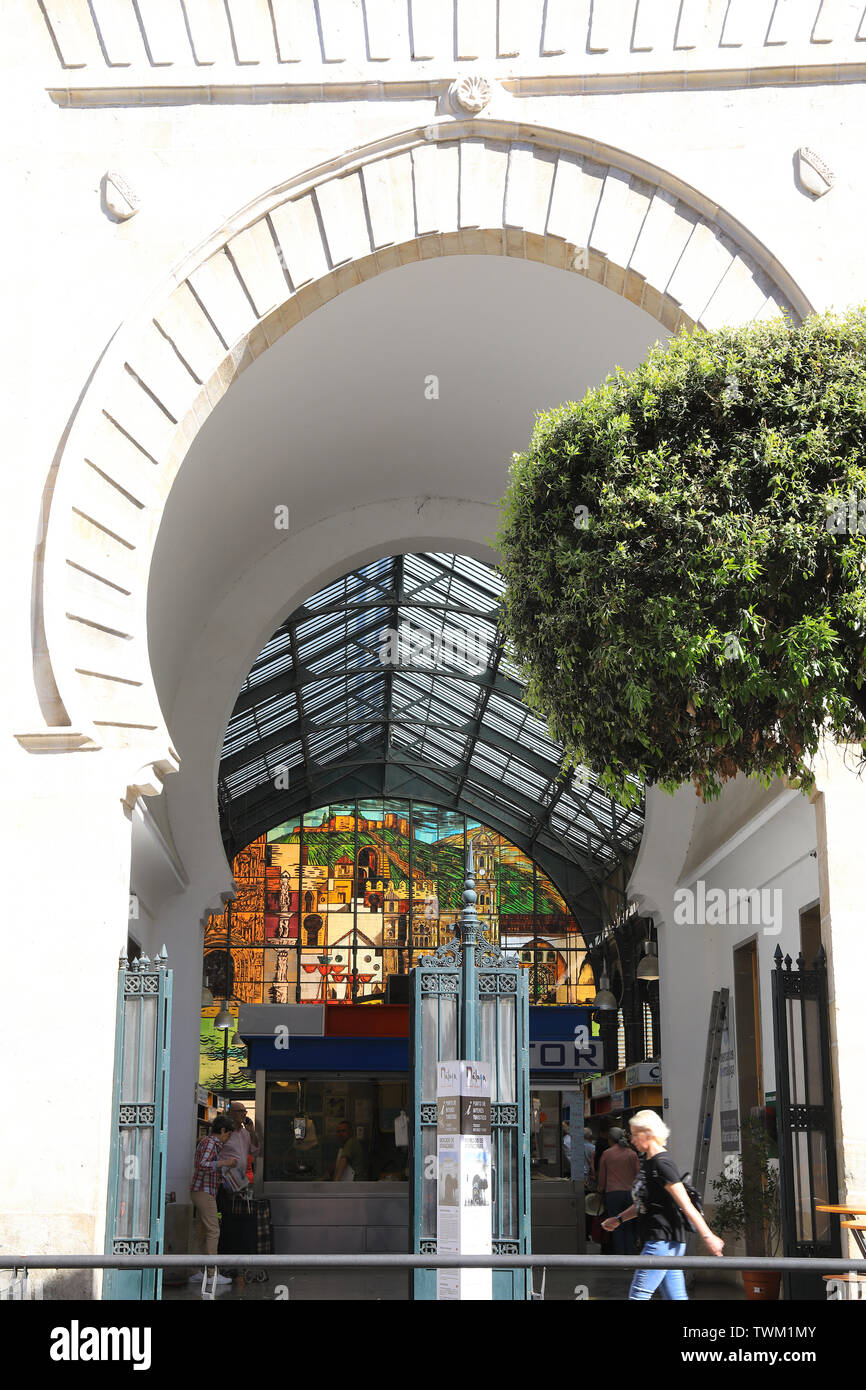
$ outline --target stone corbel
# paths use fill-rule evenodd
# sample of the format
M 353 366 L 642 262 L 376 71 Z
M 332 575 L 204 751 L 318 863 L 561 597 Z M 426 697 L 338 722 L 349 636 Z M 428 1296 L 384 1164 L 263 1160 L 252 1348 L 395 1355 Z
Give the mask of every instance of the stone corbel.
M 162 793 L 165 778 L 170 774 L 178 771 L 180 760 L 174 749 L 169 746 L 167 753 L 140 766 L 133 779 L 127 786 L 122 801 L 130 815 L 139 798 L 143 796 L 156 796 Z

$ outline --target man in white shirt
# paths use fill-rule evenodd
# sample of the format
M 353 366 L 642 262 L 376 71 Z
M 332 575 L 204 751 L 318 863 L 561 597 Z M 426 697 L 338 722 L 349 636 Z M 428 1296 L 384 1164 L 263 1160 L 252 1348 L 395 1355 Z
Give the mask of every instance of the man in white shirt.
M 227 1115 L 236 1127 L 224 1142 L 221 1155 L 225 1157 L 234 1156 L 238 1161 L 232 1172 L 235 1182 L 246 1177 L 249 1156 L 257 1157 L 261 1150 L 261 1137 L 247 1113 L 245 1105 L 240 1101 L 231 1101 Z M 239 1186 L 243 1187 L 245 1182 L 240 1182 Z

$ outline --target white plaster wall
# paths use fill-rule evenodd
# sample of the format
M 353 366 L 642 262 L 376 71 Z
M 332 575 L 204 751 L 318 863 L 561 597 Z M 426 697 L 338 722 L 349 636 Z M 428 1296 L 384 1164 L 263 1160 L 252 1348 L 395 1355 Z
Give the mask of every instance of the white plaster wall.
M 102 1248 L 105 1220 L 115 1033 L 117 964 L 126 945 L 130 849 L 129 825 L 119 790 L 124 770 L 99 754 L 28 756 L 18 749 L 4 778 L 2 831 L 10 868 L 4 896 L 4 926 L 0 936 L 3 1027 L 8 1030 L 10 1063 L 4 1076 L 4 1100 L 20 1141 L 5 1146 L 0 1207 L 0 1247 L 30 1253 L 89 1253 Z M 41 1278 L 48 1296 L 85 1297 L 100 1281 L 89 1273 L 48 1273 Z
M 800 948 L 800 911 L 819 901 L 817 835 L 813 808 L 803 794 L 773 784 L 769 804 L 744 824 L 736 808 L 753 800 L 747 780 L 739 778 L 725 786 L 718 807 L 719 834 L 711 845 L 706 829 L 706 811 L 690 786 L 681 788 L 673 801 L 655 788 L 648 793 L 647 829 L 630 888 L 653 913 L 659 929 L 660 991 L 665 1118 L 672 1131 L 671 1148 L 682 1167 L 691 1167 L 697 1138 L 708 1023 L 713 990 L 729 988 L 731 1017 L 734 1013 L 733 949 L 753 938 L 757 940 L 763 1086 L 765 1094 L 776 1089 L 770 979 L 776 947 L 796 958 Z M 782 896 L 768 899 L 773 911 L 780 905 L 781 916 L 775 923 L 676 924 L 674 894 L 680 887 L 694 892 L 700 878 L 709 894 L 713 889 L 765 889 Z M 707 1177 L 707 1201 L 712 1202 L 712 1181 L 723 1170 L 717 1093 Z M 697 821 L 702 821 L 703 856 L 683 873 Z M 654 852 L 662 835 L 671 847 L 668 859 Z

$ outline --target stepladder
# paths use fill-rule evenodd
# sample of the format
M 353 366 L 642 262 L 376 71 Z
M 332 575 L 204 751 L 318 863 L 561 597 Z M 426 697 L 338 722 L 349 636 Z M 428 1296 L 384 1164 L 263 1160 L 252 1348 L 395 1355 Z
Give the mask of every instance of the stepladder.
M 713 992 L 710 1011 L 694 1160 L 691 1175 L 691 1181 L 703 1200 L 705 1189 L 709 1157 L 715 1101 L 719 1073 L 722 1039 L 728 1017 L 729 1003 L 729 989 L 723 988 Z

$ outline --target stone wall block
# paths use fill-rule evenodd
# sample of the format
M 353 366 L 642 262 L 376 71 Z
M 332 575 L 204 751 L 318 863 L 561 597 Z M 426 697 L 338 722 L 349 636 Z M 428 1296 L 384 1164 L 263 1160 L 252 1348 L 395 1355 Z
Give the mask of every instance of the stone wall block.
M 585 273 L 588 278 L 600 284 L 604 284 L 609 269 L 609 265 L 606 258 L 601 253 L 591 250 L 588 253 L 588 267 Z
M 602 192 L 607 169 L 583 157 L 559 155 L 547 227 L 548 232 L 581 247 L 587 246 Z
M 543 10 L 543 30 L 541 38 L 541 51 L 543 55 L 548 56 L 563 54 L 576 46 L 583 47 L 583 41 L 588 31 L 590 5 L 587 0 L 548 0 L 546 10 Z
M 674 195 L 658 188 L 654 194 L 629 263 L 629 268 L 641 275 L 648 285 L 664 290 L 692 234 L 697 217 L 691 210 L 678 203 Z
M 650 204 L 650 191 L 648 187 L 634 182 L 627 173 L 612 169 L 607 174 L 589 240 L 590 247 L 602 253 L 623 270 L 628 266 Z M 622 292 L 622 283 L 617 292 Z
M 460 147 L 460 227 L 501 227 L 503 222 L 505 185 L 508 157 L 507 147 L 478 140 L 463 140 Z
M 696 322 L 717 288 L 733 259 L 731 246 L 723 241 L 717 230 L 704 221 L 699 221 L 696 226 L 685 250 L 667 286 L 667 292 Z
M 271 0 L 271 10 L 273 17 L 279 61 L 283 63 L 298 62 L 307 59 L 320 60 L 320 52 L 316 19 L 315 0 Z
M 153 702 L 145 681 L 138 675 L 128 678 L 118 678 L 113 672 L 104 674 L 79 672 L 79 680 L 83 688 L 88 706 L 99 709 L 98 725 L 104 729 L 114 724 L 118 729 L 131 727 L 127 736 L 131 744 L 136 728 L 143 729 L 153 728 Z
M 695 49 L 703 44 L 707 28 L 709 12 L 706 0 L 682 0 L 676 28 L 675 47 L 679 49 Z
M 75 494 L 75 505 L 94 522 L 109 532 L 132 549 L 140 545 L 144 510 L 143 506 L 135 502 L 94 467 L 86 464 L 80 471 Z
M 88 438 L 86 458 L 90 462 L 138 502 L 148 506 L 155 493 L 155 481 L 159 470 L 149 458 L 105 415 L 101 415 L 98 423 Z
M 267 0 L 226 0 L 234 48 L 239 64 L 249 64 L 272 61 L 275 53 L 273 26 Z
M 130 594 L 97 579 L 82 570 L 69 565 L 66 584 L 69 596 L 68 603 L 69 613 L 112 633 L 119 633 L 125 637 L 130 636 L 136 625 L 133 601 Z M 124 669 L 130 669 L 127 662 Z
M 181 2 L 168 4 L 163 0 L 136 0 L 136 8 L 141 17 L 149 55 L 152 62 L 157 65 L 169 65 L 174 62 L 191 63 L 193 55 L 184 19 L 184 12 Z
M 362 14 L 359 0 L 317 0 L 326 63 L 340 62 L 365 51 Z
M 508 174 L 506 187 L 505 220 L 507 225 L 521 227 L 541 233 L 546 226 L 551 194 L 556 167 L 556 155 L 546 151 L 535 151 L 528 145 L 513 144 L 509 153 Z
M 787 311 L 789 307 L 783 296 L 776 292 L 768 296 L 759 310 L 755 315 L 753 321 L 763 321 L 775 318 Z
M 701 315 L 701 323 L 704 328 L 711 330 L 727 325 L 738 325 L 748 323 L 763 306 L 767 298 L 766 289 L 756 280 L 754 264 L 749 261 L 742 252 L 734 255 L 730 266 Z
M 453 0 L 410 0 L 411 14 L 412 55 L 414 60 L 432 59 L 440 55 L 453 53 Z
M 194 377 L 163 333 L 151 322 L 139 336 L 127 359 L 127 364 L 153 394 L 167 413 L 176 421 L 182 418 L 198 386 Z
M 399 247 L 389 246 L 375 252 L 375 259 L 379 273 L 391 270 L 399 267 L 403 264 Z
M 116 0 L 90 0 L 90 7 L 108 63 L 112 66 L 127 66 L 145 62 L 145 52 L 142 37 L 131 1 L 127 3 L 120 3 Z
M 542 234 L 526 231 L 524 235 L 526 259 L 545 264 L 550 264 L 550 255 L 554 244 Z
M 430 232 L 451 232 L 457 229 L 460 179 L 460 158 L 458 144 L 419 144 L 412 152 L 416 231 L 420 235 Z
M 70 632 L 75 648 L 76 670 L 95 672 L 113 677 L 116 682 L 142 680 L 146 673 L 146 653 L 141 650 L 143 644 L 136 642 L 132 635 L 121 635 L 116 620 L 116 615 L 105 612 L 106 623 L 100 624 L 84 611 L 77 613 L 70 610 L 69 618 Z M 103 708 L 94 712 L 97 718 L 106 712 Z M 80 606 L 83 611 L 87 606 L 86 600 Z M 115 619 L 113 628 L 111 618 Z
M 724 12 L 720 37 L 718 41 L 721 48 L 755 47 L 763 44 L 773 7 L 764 0 L 731 0 Z M 718 24 L 718 13 L 714 17 Z M 717 12 L 722 7 L 716 6 Z
M 174 432 L 174 424 L 129 372 L 122 372 L 106 400 L 105 411 L 142 450 L 156 461 L 160 459 Z
M 286 203 L 270 212 L 270 219 L 276 234 L 284 265 L 288 271 L 292 285 L 296 289 L 327 273 L 330 267 L 325 247 L 322 241 L 315 204 L 311 194 L 294 201 Z
M 415 236 L 415 218 L 412 188 L 413 167 L 410 155 L 405 153 L 364 166 L 363 179 L 374 247 L 407 241 Z
M 257 316 L 245 292 L 234 266 L 224 250 L 220 250 L 190 274 L 188 280 L 223 342 L 229 347 L 241 339 L 256 322 Z
M 642 304 L 646 283 L 642 276 L 636 271 L 629 268 L 625 274 L 622 292 L 624 297 L 638 306 Z
M 774 5 L 767 30 L 766 43 L 770 46 L 783 46 L 795 37 L 799 16 L 797 12 L 799 7 L 798 0 L 780 0 Z
M 647 52 L 657 48 L 663 50 L 672 49 L 679 12 L 679 0 L 636 0 L 633 36 L 631 48 L 636 52 Z
M 492 8 L 489 0 L 455 0 L 456 24 L 456 59 L 461 60 L 477 59 L 482 53 L 487 51 L 486 45 L 488 36 L 485 31 L 490 21 Z
M 182 0 L 192 41 L 196 63 L 205 65 L 234 63 L 234 58 L 224 0 Z
M 156 317 L 156 321 L 170 339 L 195 378 L 200 382 L 207 380 L 225 354 L 225 347 L 188 284 L 183 282 L 170 296 Z
M 635 0 L 593 0 L 592 5 L 587 48 L 589 52 L 606 52 L 613 49 L 628 50 L 634 18 Z
M 525 20 L 525 0 L 498 0 L 497 29 L 497 57 L 516 57 L 522 52 L 524 31 L 528 32 L 528 20 Z
M 384 61 L 406 55 L 409 51 L 408 32 L 408 11 L 406 0 L 364 0 L 368 51 L 371 61 Z
M 115 585 L 119 589 L 131 593 L 135 592 L 141 568 L 141 562 L 136 551 L 96 524 L 82 511 L 76 510 L 73 505 L 70 525 L 64 548 L 65 556 L 69 568 L 77 567 Z
M 86 0 L 43 0 L 43 8 L 50 30 L 61 56 L 64 67 L 75 68 L 104 63 L 92 17 Z
M 322 218 L 331 264 L 335 266 L 351 261 L 354 257 L 368 254 L 371 247 L 360 172 L 329 180 L 317 189 L 317 199 Z
M 228 242 L 228 249 L 245 288 L 259 315 L 263 316 L 284 300 L 290 292 L 287 278 L 281 264 L 270 225 L 265 217 L 249 227 Z
M 815 44 L 824 44 L 845 37 L 846 20 L 855 20 L 860 16 L 852 14 L 854 7 L 846 0 L 822 0 L 811 34 L 811 42 Z M 859 4 L 856 7 L 859 12 Z

